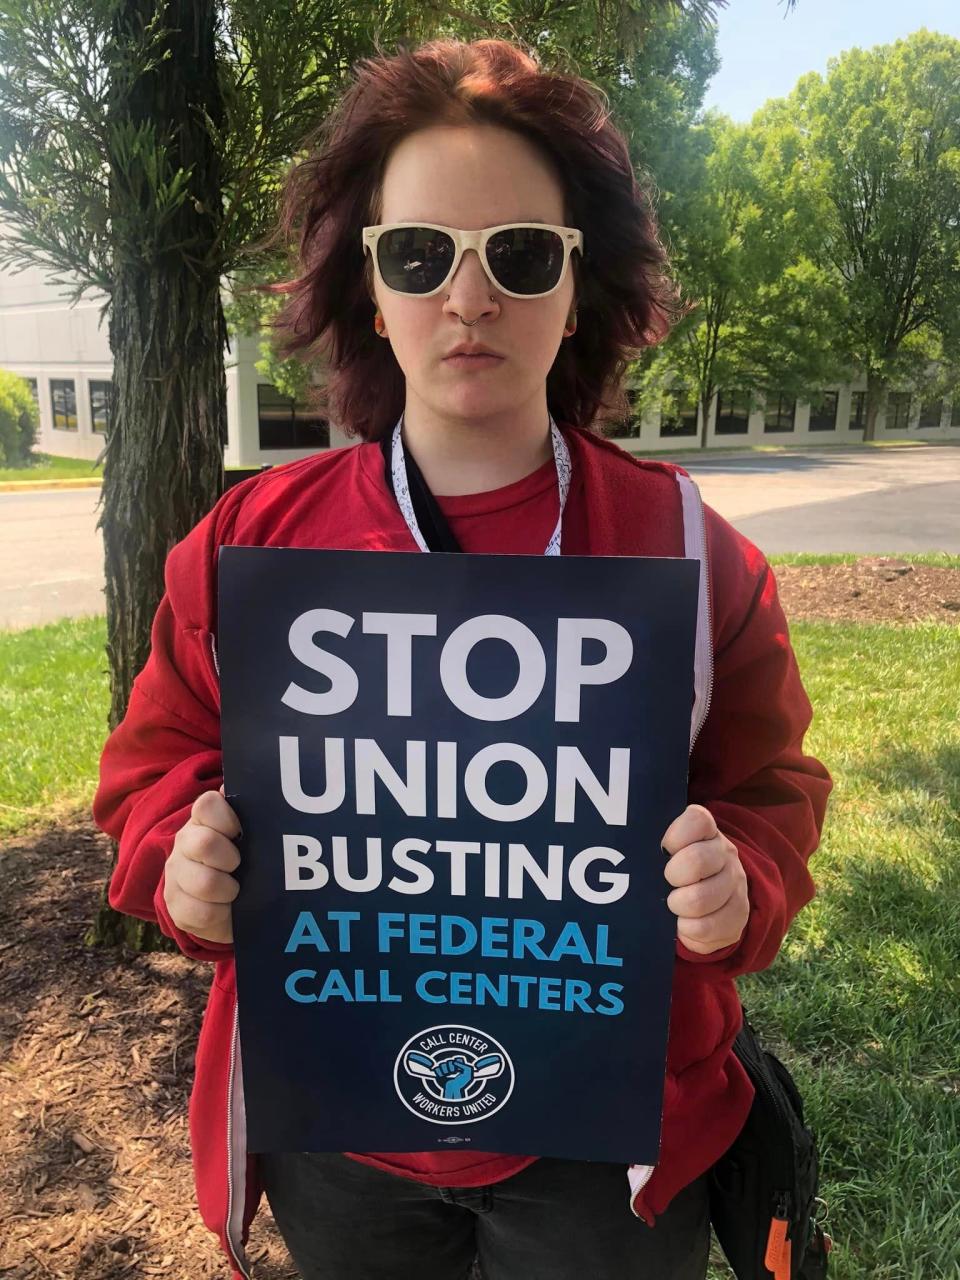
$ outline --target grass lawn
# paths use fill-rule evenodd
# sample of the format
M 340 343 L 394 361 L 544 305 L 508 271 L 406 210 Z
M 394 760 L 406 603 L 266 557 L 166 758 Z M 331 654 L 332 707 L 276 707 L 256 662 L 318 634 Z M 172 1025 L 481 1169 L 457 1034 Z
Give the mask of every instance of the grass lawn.
M 803 553 L 781 553 L 768 556 L 769 563 L 774 566 L 781 565 L 799 566 L 809 565 L 852 564 L 864 559 L 873 559 L 875 555 L 861 552 L 857 553 Z M 960 568 L 960 555 L 943 552 L 902 553 L 890 552 L 884 554 L 907 563 L 928 565 L 947 568 Z
M 0 467 L 0 482 L 36 481 L 94 478 L 102 478 L 103 467 L 95 465 L 92 460 L 68 458 L 40 453 L 33 453 L 33 464 L 25 467 Z
M 41 627 L 0 633 L 0 812 L 0 835 L 14 833 L 43 820 L 65 805 L 92 800 L 100 751 L 106 736 L 109 695 L 105 616 L 65 620 Z
M 67 458 L 34 452 L 33 457 L 34 461 L 32 465 L 24 467 L 0 467 L 0 482 L 30 482 L 95 478 L 102 479 L 103 473 L 103 464 L 97 465 L 91 460 Z M 245 469 L 236 467 L 226 467 L 227 471 Z
M 817 718 L 806 742 L 834 773 L 836 785 L 822 845 L 810 863 L 819 894 L 797 918 L 772 968 L 739 981 L 741 995 L 764 1042 L 789 1064 L 804 1097 L 808 1120 L 818 1135 L 823 1173 L 820 1192 L 830 1207 L 826 1226 L 835 1241 L 830 1274 L 838 1280 L 946 1280 L 960 1276 L 960 839 L 959 630 L 939 623 L 902 626 L 796 622 L 790 628 Z M 90 803 L 106 728 L 107 696 L 104 619 L 98 616 L 0 636 L 0 713 L 7 730 L 0 748 L 0 828 L 10 833 L 54 814 L 65 801 Z M 716 1268 L 711 1280 L 730 1275 Z

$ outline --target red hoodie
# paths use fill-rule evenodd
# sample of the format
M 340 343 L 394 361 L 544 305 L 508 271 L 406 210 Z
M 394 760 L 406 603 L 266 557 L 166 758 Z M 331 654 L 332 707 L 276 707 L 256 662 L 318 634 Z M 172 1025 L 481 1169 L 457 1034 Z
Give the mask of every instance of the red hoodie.
M 753 1086 L 731 1047 L 743 1020 L 734 978 L 770 966 L 795 915 L 816 893 L 806 864 L 818 842 L 831 781 L 825 768 L 801 749 L 812 711 L 800 680 L 772 571 L 758 549 L 709 508 L 703 507 L 686 472 L 670 464 L 639 460 L 590 432 L 564 427 L 574 468 L 563 527 L 563 549 L 577 554 L 675 556 L 705 554 L 708 567 L 699 618 L 688 801 L 709 807 L 721 831 L 735 844 L 748 878 L 750 916 L 739 942 L 704 957 L 676 943 L 659 1163 L 630 1166 L 625 1192 L 633 1212 L 651 1226 L 677 1193 L 717 1161 L 737 1137 L 753 1102 Z M 122 912 L 155 922 L 189 956 L 216 966 L 197 1046 L 189 1118 L 199 1212 L 231 1261 L 233 1280 L 251 1275 L 244 1249 L 262 1194 L 257 1155 L 247 1152 L 233 947 L 200 939 L 175 926 L 163 898 L 164 862 L 198 795 L 223 783 L 215 638 L 217 548 L 222 544 L 413 551 L 416 546 L 385 483 L 380 446 L 369 444 L 326 452 L 273 468 L 230 489 L 166 558 L 164 595 L 153 619 L 150 656 L 133 685 L 126 716 L 105 742 L 92 814 L 98 826 L 119 841 L 119 858 L 109 886 L 109 903 Z M 457 1180 L 424 1172 L 423 1180 L 443 1185 Z

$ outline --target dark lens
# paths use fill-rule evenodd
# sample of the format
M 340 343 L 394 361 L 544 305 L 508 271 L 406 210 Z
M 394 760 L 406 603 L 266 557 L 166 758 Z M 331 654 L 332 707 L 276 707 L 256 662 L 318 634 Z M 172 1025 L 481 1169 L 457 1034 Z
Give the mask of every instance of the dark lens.
M 555 286 L 559 280 L 564 260 L 564 246 L 559 234 L 551 230 L 535 228 L 513 228 L 497 232 L 487 243 L 486 252 L 491 272 L 502 287 L 515 293 L 534 294 L 546 292 Z
M 430 292 L 441 284 L 449 271 L 455 252 L 454 242 L 446 233 L 426 227 L 395 228 L 381 235 L 378 241 L 378 264 L 384 280 L 389 287 L 401 292 L 414 294 Z

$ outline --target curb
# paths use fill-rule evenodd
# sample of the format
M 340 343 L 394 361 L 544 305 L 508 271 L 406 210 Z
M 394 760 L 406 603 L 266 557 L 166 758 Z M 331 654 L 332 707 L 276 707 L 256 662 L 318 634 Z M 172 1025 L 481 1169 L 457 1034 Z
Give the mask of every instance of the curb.
M 41 490 L 62 489 L 98 488 L 103 484 L 101 479 L 91 477 L 87 478 L 52 480 L 22 481 L 0 481 L 0 492 L 37 491 Z
M 893 441 L 871 442 L 865 446 L 856 442 L 822 446 L 815 445 L 771 447 L 767 446 L 745 447 L 741 449 L 716 448 L 680 450 L 657 450 L 644 451 L 636 438 L 622 438 L 610 437 L 612 441 L 628 452 L 641 455 L 647 460 L 658 460 L 697 463 L 700 459 L 721 462 L 761 458 L 776 458 L 806 456 L 826 456 L 843 453 L 853 453 L 863 456 L 882 450 L 912 450 L 937 445 L 960 445 L 959 440 L 931 441 Z

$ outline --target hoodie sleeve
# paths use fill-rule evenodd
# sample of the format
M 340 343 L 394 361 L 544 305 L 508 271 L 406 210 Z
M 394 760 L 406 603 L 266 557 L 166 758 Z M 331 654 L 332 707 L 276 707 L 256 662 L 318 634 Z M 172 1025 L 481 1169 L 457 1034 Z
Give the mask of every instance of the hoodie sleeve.
M 714 681 L 709 711 L 690 758 L 689 801 L 710 809 L 721 832 L 735 844 L 747 876 L 750 916 L 738 942 L 705 956 L 689 950 L 677 939 L 676 955 L 696 967 L 704 981 L 719 981 L 766 969 L 774 961 L 792 920 L 817 892 L 806 864 L 818 845 L 832 780 L 821 762 L 803 752 L 803 739 L 812 719 L 812 707 L 802 684 L 772 569 L 760 551 L 707 506 L 706 513 L 714 644 Z
M 226 536 L 243 484 L 225 493 L 213 509 L 168 554 L 164 571 L 165 590 L 151 625 L 151 647 L 146 663 L 135 678 L 125 715 L 108 737 L 102 751 L 92 812 L 96 825 L 119 842 L 118 858 L 108 888 L 108 901 L 117 911 L 154 922 L 192 959 L 215 961 L 232 952 L 232 944 L 202 940 L 178 928 L 170 918 L 163 897 L 164 867 L 178 830 L 188 821 L 193 803 L 203 791 L 219 789 L 223 780 L 220 741 L 219 683 L 213 652 L 217 548 Z

